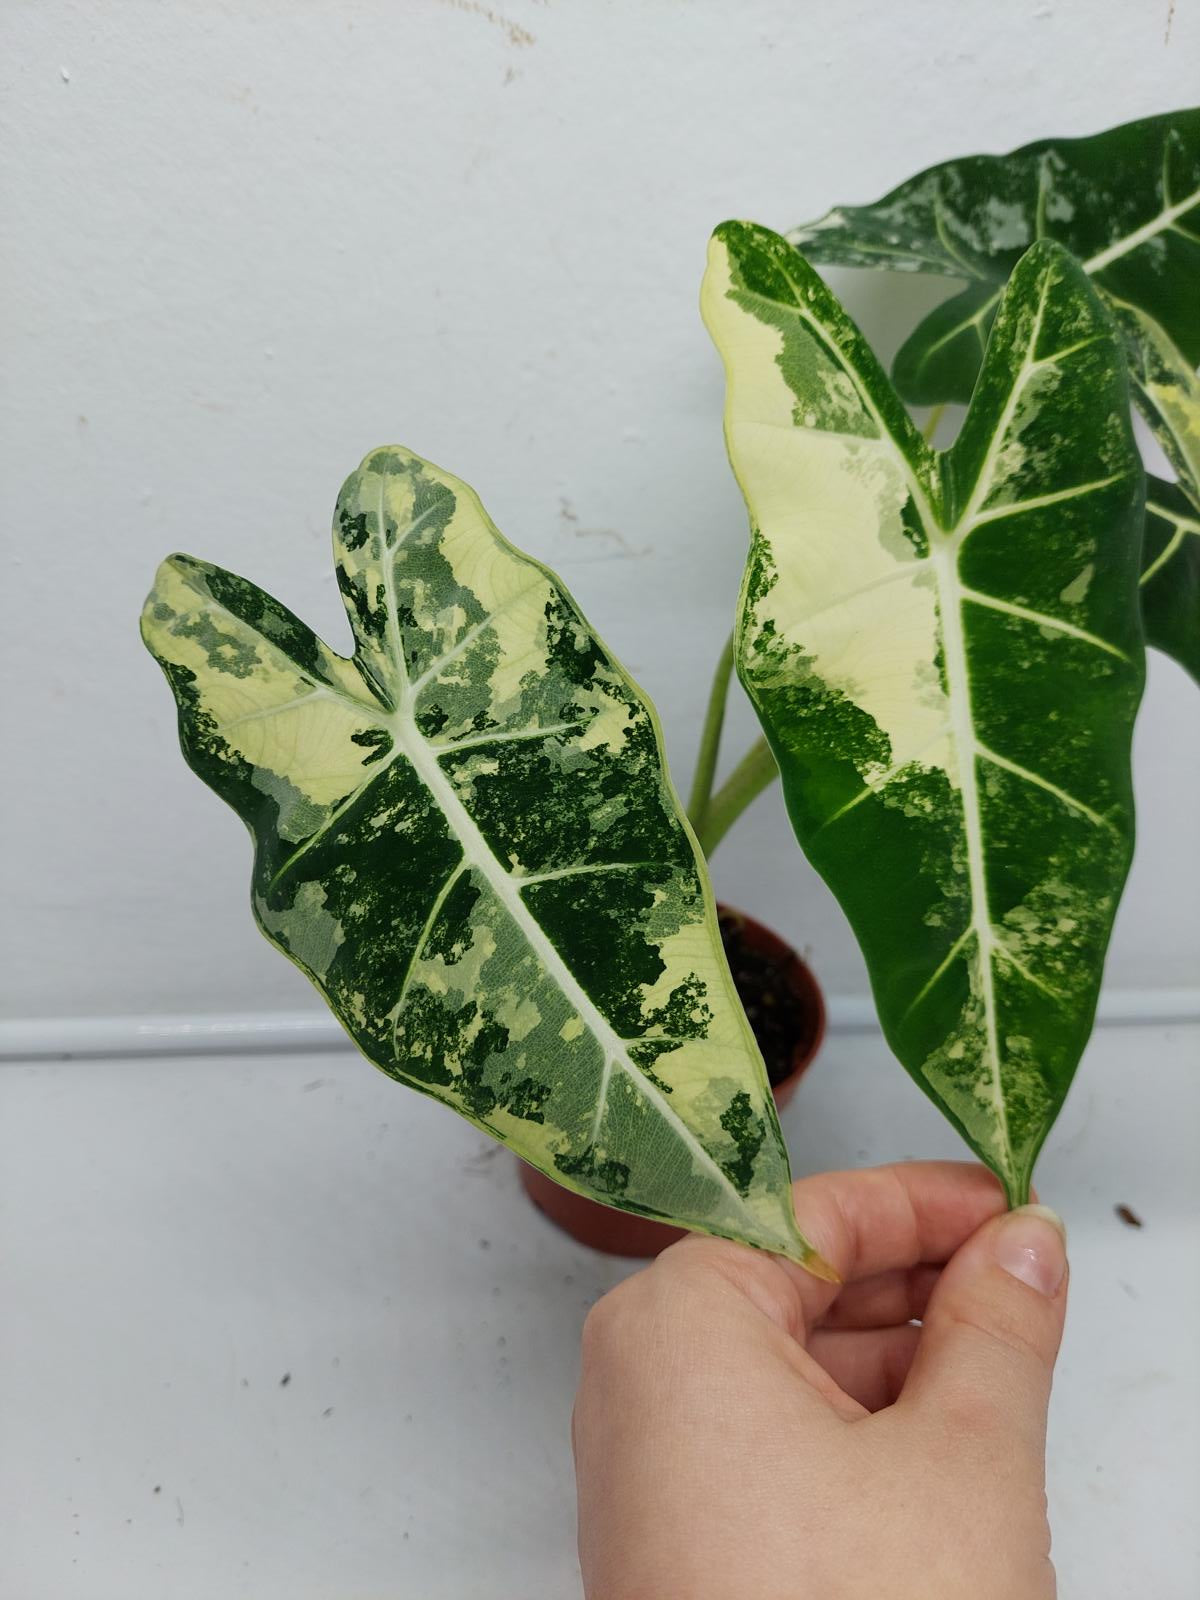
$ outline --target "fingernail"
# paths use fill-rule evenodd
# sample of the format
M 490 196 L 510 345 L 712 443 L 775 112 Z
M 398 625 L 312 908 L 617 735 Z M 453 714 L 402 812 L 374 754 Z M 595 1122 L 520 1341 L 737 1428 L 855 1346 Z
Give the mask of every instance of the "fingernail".
M 1054 1297 L 1062 1282 L 1066 1271 L 1066 1228 L 1061 1218 L 1050 1208 L 1039 1205 L 1025 1205 L 1008 1214 L 996 1230 L 993 1247 L 995 1260 L 1003 1270 L 1047 1297 Z

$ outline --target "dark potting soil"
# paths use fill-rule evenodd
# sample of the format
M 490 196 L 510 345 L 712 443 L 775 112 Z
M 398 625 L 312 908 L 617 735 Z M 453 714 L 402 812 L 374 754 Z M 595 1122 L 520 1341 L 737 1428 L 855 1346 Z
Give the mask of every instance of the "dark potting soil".
M 777 1086 L 792 1074 L 795 1048 L 811 1040 L 814 1023 L 804 999 L 787 983 L 786 972 L 772 956 L 752 946 L 743 936 L 742 924 L 738 918 L 723 915 L 718 918 L 723 945 L 737 991 L 763 1057 L 771 1086 Z

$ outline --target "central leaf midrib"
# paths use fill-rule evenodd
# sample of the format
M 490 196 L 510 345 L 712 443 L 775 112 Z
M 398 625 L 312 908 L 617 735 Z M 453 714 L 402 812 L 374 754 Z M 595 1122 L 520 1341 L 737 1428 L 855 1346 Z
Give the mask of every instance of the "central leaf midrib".
M 956 749 L 972 920 L 959 938 L 960 946 L 968 933 L 973 932 L 994 1114 L 1009 1173 L 1016 1170 L 1001 1073 L 993 963 L 994 930 L 987 891 L 986 860 L 978 786 L 978 752 L 965 641 L 964 606 L 968 596 L 957 570 L 963 545 L 994 483 L 995 465 L 1029 375 L 1039 362 L 1036 354 L 1049 288 L 1049 277 L 1043 276 L 1032 329 L 981 461 L 965 508 L 950 528 L 939 527 L 926 495 L 916 493 L 917 510 L 924 520 L 936 584 L 952 742 Z
M 400 715 L 392 726 L 397 751 L 402 750 L 435 800 L 462 849 L 467 868 L 477 871 L 503 906 L 542 965 L 604 1050 L 606 1083 L 609 1066 L 617 1065 L 638 1084 L 639 1090 L 672 1127 L 703 1168 L 744 1208 L 746 1203 L 730 1179 L 670 1105 L 667 1099 L 630 1058 L 624 1043 L 588 995 L 522 899 L 517 881 L 505 870 L 410 717 Z M 414 951 L 413 962 L 420 959 L 420 951 Z
M 977 779 L 974 723 L 963 621 L 963 597 L 957 569 L 958 549 L 948 537 L 934 533 L 931 539 L 950 714 L 950 736 L 958 752 L 958 772 L 971 904 L 970 931 L 974 933 L 994 1112 L 1010 1171 L 1015 1167 L 1001 1077 L 991 949 L 993 932 L 987 893 L 985 854 Z
M 520 896 L 520 882 L 503 867 L 438 763 L 437 756 L 417 728 L 410 712 L 401 712 L 376 722 L 392 736 L 393 746 L 353 790 L 342 798 L 317 830 L 298 845 L 271 877 L 272 890 L 353 805 L 357 805 L 402 755 L 433 796 L 464 854 L 451 873 L 456 877 L 464 868 L 478 871 L 513 920 L 534 953 L 601 1046 L 605 1061 L 603 1081 L 606 1085 L 613 1065 L 618 1066 L 638 1084 L 641 1093 L 673 1128 L 698 1161 L 744 1209 L 745 1201 L 730 1179 L 671 1106 L 667 1099 L 629 1057 L 626 1043 L 591 1000 Z M 403 1000 L 422 950 L 415 948 L 402 991 Z M 390 599 L 394 586 L 385 583 L 385 592 Z M 602 1113 L 606 1102 L 601 1094 L 598 1110 Z
M 962 547 L 994 484 L 996 461 L 1014 417 L 1028 376 L 1038 363 L 1037 350 L 1049 289 L 1049 275 L 1043 275 L 1033 324 L 964 509 L 951 528 L 944 532 L 926 523 L 937 590 L 952 740 L 956 748 L 971 905 L 970 929 L 974 936 L 994 1113 L 1009 1173 L 1016 1170 L 1001 1073 L 993 963 L 994 932 L 987 891 L 986 860 L 978 786 L 978 753 L 965 642 L 964 606 L 967 596 L 958 571 Z M 918 501 L 918 509 L 928 517 L 931 509 Z

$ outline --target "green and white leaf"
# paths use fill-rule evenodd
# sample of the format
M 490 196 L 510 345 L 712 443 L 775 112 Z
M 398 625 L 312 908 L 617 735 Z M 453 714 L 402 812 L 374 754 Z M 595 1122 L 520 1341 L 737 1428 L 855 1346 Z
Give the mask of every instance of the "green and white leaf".
M 1117 318 L 1126 335 L 1126 350 L 1134 399 L 1192 503 L 1200 505 L 1200 376 L 1158 324 L 1132 306 L 1115 301 Z M 1195 296 L 1200 303 L 1200 283 Z
M 1149 477 L 1141 580 L 1143 620 L 1147 642 L 1173 657 L 1200 682 L 1200 377 L 1158 324 L 1133 306 L 1117 304 L 1118 319 L 1124 329 L 1132 389 L 1136 403 L 1178 477 L 1174 485 L 1156 477 Z
M 333 526 L 337 575 L 355 639 L 353 658 L 338 656 L 286 608 L 246 580 L 183 554 L 164 562 L 143 613 L 143 635 L 177 698 L 181 741 L 188 764 L 245 820 L 254 841 L 253 911 L 263 933 L 310 977 L 361 1050 L 385 1073 L 445 1103 L 568 1187 L 610 1204 L 774 1250 L 822 1270 L 794 1223 L 787 1159 L 765 1074 L 721 950 L 709 882 L 666 775 L 655 714 L 552 573 L 507 543 L 466 484 L 404 450 L 392 447 L 370 454 L 341 490 Z
M 1061 1104 L 1090 1031 L 1108 937 L 1133 846 L 1130 737 L 1144 677 L 1137 579 L 1144 478 L 1132 435 L 1120 337 L 1111 315 L 1065 250 L 1045 240 L 1020 259 L 999 309 L 974 400 L 955 446 L 941 454 L 924 443 L 868 345 L 818 275 L 783 238 L 750 224 L 726 223 L 714 235 L 701 305 L 727 370 L 726 438 L 749 510 L 753 538 L 738 611 L 737 666 L 778 762 L 796 836 L 841 901 L 865 952 L 882 1026 L 902 1063 L 1000 1177 L 1014 1204 L 1027 1198 L 1034 1160 Z
M 1142 611 L 1146 642 L 1174 658 L 1200 683 L 1200 510 L 1178 485 L 1152 476 L 1147 479 L 1146 519 L 1144 532 L 1142 584 Z
M 1200 110 L 1192 108 L 1136 121 L 1087 138 L 1041 140 L 1002 156 L 971 156 L 943 163 L 914 176 L 872 205 L 836 208 L 818 221 L 794 229 L 787 237 L 813 262 L 938 274 L 967 281 L 968 288 L 926 317 L 898 353 L 892 373 L 901 392 L 910 403 L 968 402 L 1003 287 L 1018 259 L 1037 238 L 1051 237 L 1066 245 L 1103 289 L 1159 322 L 1193 366 L 1200 360 L 1200 298 L 1194 291 L 1200 272 Z

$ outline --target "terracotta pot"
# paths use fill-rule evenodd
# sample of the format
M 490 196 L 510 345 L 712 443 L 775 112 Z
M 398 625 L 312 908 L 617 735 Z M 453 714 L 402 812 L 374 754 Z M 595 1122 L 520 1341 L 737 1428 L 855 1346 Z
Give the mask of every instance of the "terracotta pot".
M 563 1187 L 525 1162 L 518 1162 L 521 1184 L 534 1202 L 552 1221 L 580 1243 L 609 1254 L 641 1258 L 651 1257 L 684 1236 L 686 1231 L 596 1202 Z M 825 1035 L 826 1015 L 822 992 L 807 964 L 790 946 L 754 919 L 724 906 L 717 906 L 720 918 L 736 923 L 738 935 L 747 948 L 772 960 L 780 969 L 781 981 L 799 1001 L 807 1024 L 793 1047 L 791 1073 L 772 1089 L 777 1108 L 782 1109 L 793 1098 L 801 1077 L 815 1056 Z

